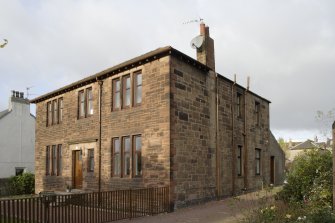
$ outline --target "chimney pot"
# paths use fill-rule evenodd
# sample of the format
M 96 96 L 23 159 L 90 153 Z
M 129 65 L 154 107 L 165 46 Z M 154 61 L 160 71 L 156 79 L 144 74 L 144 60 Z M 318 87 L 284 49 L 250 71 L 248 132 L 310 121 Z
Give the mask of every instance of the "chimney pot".
M 20 92 L 20 98 L 24 98 L 24 93 L 22 92 Z
M 15 97 L 18 98 L 19 98 L 19 92 L 17 90 L 15 93 Z
M 204 23 L 202 21 L 200 24 L 200 35 L 205 35 L 206 33 L 206 27 Z

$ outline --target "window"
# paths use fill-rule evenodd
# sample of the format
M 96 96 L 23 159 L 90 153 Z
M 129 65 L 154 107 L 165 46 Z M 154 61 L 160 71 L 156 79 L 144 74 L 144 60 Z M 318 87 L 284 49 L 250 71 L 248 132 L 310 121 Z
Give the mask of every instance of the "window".
M 256 175 L 260 175 L 261 171 L 260 169 L 261 167 L 261 150 L 259 149 L 255 149 L 255 173 Z
M 113 161 L 112 159 L 113 165 L 112 163 L 113 171 L 113 176 L 120 176 L 121 174 L 121 153 L 120 142 L 119 138 L 116 138 L 112 139 L 113 146 L 112 150 L 113 149 L 112 153 L 113 155 Z
M 46 149 L 46 175 L 55 175 L 60 176 L 62 173 L 62 145 L 54 145 L 50 146 L 47 146 Z
M 141 158 L 142 144 L 141 137 L 139 134 L 138 136 L 134 136 L 134 176 L 141 176 L 142 174 L 142 165 Z
M 242 157 L 243 159 L 242 154 L 242 146 L 238 146 L 237 157 L 237 174 L 238 176 L 242 176 L 243 161 Z
M 48 102 L 47 105 L 47 126 L 51 126 L 52 124 L 52 116 L 53 118 L 52 113 L 53 109 L 52 111 L 52 106 L 51 102 Z
M 130 102 L 131 98 L 130 92 L 131 88 L 130 75 L 126 75 L 128 76 L 123 77 L 123 86 L 122 84 L 123 90 L 123 108 L 126 108 L 130 106 Z
M 256 125 L 259 125 L 260 123 L 260 103 L 259 102 L 255 102 L 255 107 L 256 121 Z
M 63 98 L 59 98 L 52 101 L 47 102 L 47 126 L 55 125 L 61 123 L 63 119 Z
M 52 146 L 51 157 L 51 175 L 56 175 L 57 161 L 57 154 L 56 145 L 54 145 Z
M 87 88 L 87 89 L 79 91 L 78 94 L 78 118 L 84 118 L 93 115 L 94 112 L 93 107 L 93 93 L 92 88 Z
M 59 114 L 58 120 L 60 124 L 63 120 L 63 98 L 59 98 L 58 101 L 58 110 L 59 108 L 58 116 Z
M 128 135 L 127 137 L 123 137 L 123 170 L 123 177 L 129 177 L 131 172 L 131 145 L 130 138 Z
M 241 93 L 237 93 L 236 108 L 236 112 L 238 117 L 242 117 L 242 95 Z
M 87 150 L 88 156 L 88 172 L 94 172 L 94 149 L 89 149 Z
M 63 175 L 62 174 L 62 145 L 58 145 L 57 150 L 57 176 Z
M 121 101 L 121 94 L 120 89 L 121 91 L 120 79 L 117 79 L 113 80 L 113 110 L 115 110 L 120 109 Z
M 140 71 L 136 71 L 136 72 L 122 76 L 123 77 L 118 77 L 112 80 L 112 105 L 111 103 L 112 110 L 117 110 L 131 107 L 132 106 L 136 106 L 141 105 L 143 96 L 142 91 L 142 72 Z
M 78 98 L 79 104 L 79 118 L 85 117 L 85 95 L 83 90 L 81 91 L 79 91 L 79 96 L 78 94 L 79 100 Z
M 125 136 L 121 138 L 121 141 L 118 137 L 112 139 L 112 177 L 142 177 L 142 140 L 141 135 L 135 135 L 133 136 Z
M 58 111 L 57 100 L 54 100 L 53 103 L 53 120 L 52 122 L 53 124 L 57 124 L 58 122 Z
M 92 88 L 88 88 L 86 91 L 87 97 L 87 115 L 93 115 L 93 97 Z
M 48 145 L 46 148 L 46 175 L 50 175 L 50 170 L 49 172 L 50 168 L 50 148 Z
M 140 73 L 136 73 L 134 76 L 134 105 L 137 105 L 141 104 L 142 100 L 142 74 Z
M 23 174 L 25 169 L 26 168 L 20 167 L 16 167 L 15 170 L 15 176 L 19 176 Z

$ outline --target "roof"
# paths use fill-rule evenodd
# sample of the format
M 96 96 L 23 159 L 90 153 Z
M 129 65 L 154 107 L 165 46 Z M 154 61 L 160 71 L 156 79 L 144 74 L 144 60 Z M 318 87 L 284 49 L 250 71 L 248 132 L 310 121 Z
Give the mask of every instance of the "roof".
M 139 66 L 158 59 L 168 55 L 171 55 L 186 62 L 187 63 L 192 65 L 199 69 L 207 72 L 212 69 L 207 66 L 185 54 L 177 50 L 170 46 L 166 46 L 149 52 L 117 65 L 75 82 L 53 91 L 38 97 L 29 101 L 32 103 L 38 103 L 45 100 L 86 85 L 109 77 L 134 67 Z M 270 103 L 270 101 L 250 91 L 248 92 Z M 234 82 L 230 80 L 219 74 L 218 76 L 234 84 Z M 237 84 L 241 88 L 245 90 L 245 88 Z
M 11 112 L 7 109 L 5 110 L 0 112 L 0 119 L 4 117 L 5 116 Z
M 308 139 L 308 140 L 305 141 L 292 147 L 292 148 L 289 149 L 292 150 L 299 150 L 310 149 L 321 148 L 319 144 L 318 146 L 318 143 L 316 143 L 313 141 Z

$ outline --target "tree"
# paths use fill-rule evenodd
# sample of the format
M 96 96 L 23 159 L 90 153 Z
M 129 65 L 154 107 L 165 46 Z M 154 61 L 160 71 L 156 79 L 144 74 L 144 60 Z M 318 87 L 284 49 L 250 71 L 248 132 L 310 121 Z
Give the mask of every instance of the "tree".
M 277 141 L 280 146 L 284 152 L 286 157 L 289 157 L 290 153 L 289 155 L 289 150 L 288 145 L 282 137 L 279 137 Z
M 335 119 L 335 110 L 334 108 L 330 110 L 326 112 L 325 112 L 318 110 L 316 113 L 315 119 L 318 123 L 319 124 L 320 132 L 325 138 L 331 138 L 331 128 L 332 124 Z

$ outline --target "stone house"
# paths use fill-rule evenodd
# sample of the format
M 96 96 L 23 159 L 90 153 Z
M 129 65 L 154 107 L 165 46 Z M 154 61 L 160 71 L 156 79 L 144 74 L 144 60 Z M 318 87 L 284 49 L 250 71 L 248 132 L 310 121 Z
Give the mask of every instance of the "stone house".
M 270 154 L 269 101 L 219 74 L 215 72 L 214 41 L 209 35 L 209 28 L 201 23 L 200 32 L 203 42 L 197 48 L 197 60 L 169 46 L 157 49 L 36 98 L 30 102 L 36 103 L 36 115 L 37 119 L 35 156 L 36 174 L 36 192 L 47 190 L 64 190 L 67 184 L 79 189 L 88 190 L 109 190 L 113 189 L 158 186 L 170 186 L 170 198 L 175 208 L 219 197 L 229 196 L 240 193 L 242 189 L 253 190 L 271 182 L 271 174 L 275 175 L 275 167 L 271 168 L 271 158 L 274 163 L 285 159 L 281 156 L 277 157 Z
M 30 104 L 28 99 L 24 98 L 24 93 L 15 91 L 12 91 L 12 95 L 9 99 L 9 108 L 0 112 L 0 148 L 1 152 L 0 161 L 0 178 L 9 178 L 7 177 L 18 175 L 24 172 L 34 172 L 34 160 L 35 138 L 35 117 L 30 112 Z
M 289 146 L 288 149 L 289 153 L 287 159 L 288 162 L 292 162 L 297 156 L 309 150 L 317 149 L 322 150 L 331 150 L 331 144 L 330 139 L 326 139 L 328 140 L 325 142 L 319 142 L 316 136 L 314 140 L 315 141 L 308 139 L 303 142 L 298 142 L 292 143 L 294 142 L 289 142 Z

